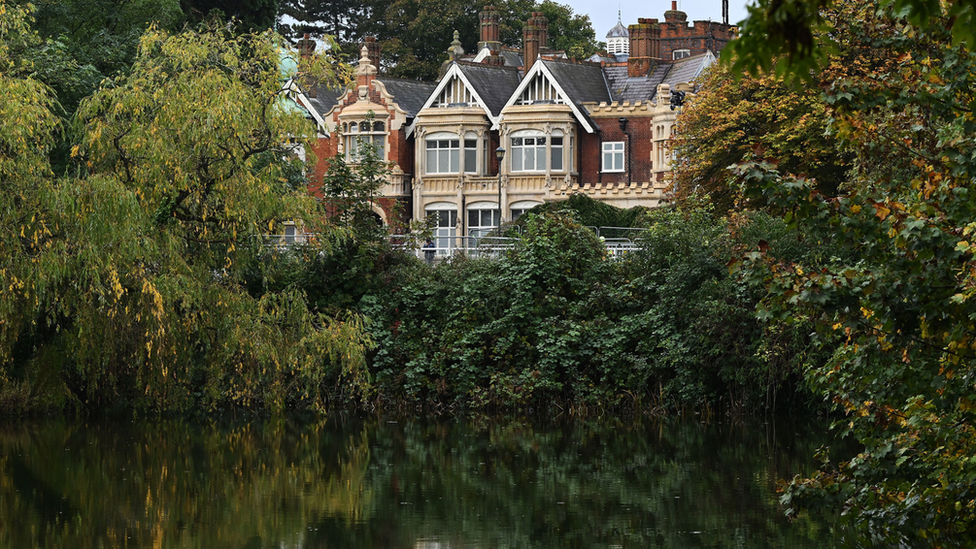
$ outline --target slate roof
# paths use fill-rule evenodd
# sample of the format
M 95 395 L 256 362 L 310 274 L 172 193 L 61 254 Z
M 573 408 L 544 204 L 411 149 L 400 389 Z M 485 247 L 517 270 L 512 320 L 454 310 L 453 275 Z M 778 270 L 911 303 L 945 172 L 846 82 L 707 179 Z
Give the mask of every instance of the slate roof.
M 672 65 L 658 62 L 647 76 L 635 77 L 628 77 L 628 69 L 626 65 L 618 66 L 605 66 L 604 71 L 606 75 L 612 101 L 623 102 L 650 101 L 656 93 L 657 85 L 663 82 Z
M 542 59 L 543 66 L 549 71 L 555 81 L 575 106 L 576 112 L 585 119 L 587 124 L 592 128 L 597 127 L 586 110 L 578 107 L 582 102 L 610 102 L 610 95 L 601 65 L 593 63 L 581 63 Z
M 428 82 L 405 79 L 383 77 L 381 76 L 376 79 L 384 84 L 388 92 L 393 95 L 396 104 L 407 112 L 409 117 L 415 117 L 433 91 L 437 86 L 437 82 Z
M 606 75 L 612 101 L 625 102 L 647 101 L 655 99 L 658 84 L 667 83 L 673 88 L 678 84 L 693 81 L 699 76 L 704 69 L 715 61 L 715 57 L 710 52 L 682 59 L 672 63 L 662 62 L 657 63 L 648 75 L 640 77 L 628 77 L 627 66 L 605 66 L 604 71 Z
M 498 116 L 508 100 L 520 82 L 520 72 L 516 67 L 496 66 L 477 64 L 458 63 L 460 70 L 490 111 L 492 116 Z
M 346 93 L 346 88 L 334 88 L 320 85 L 316 87 L 316 97 L 311 97 L 306 93 L 308 100 L 311 105 L 320 115 L 324 115 L 338 104 L 338 99 Z
M 562 62 L 554 60 L 542 59 L 541 61 L 550 72 L 563 90 L 568 95 L 570 100 L 577 104 L 584 102 L 606 102 L 610 100 L 610 96 L 606 81 L 600 65 L 593 63 Z
M 710 65 L 716 61 L 715 57 L 710 51 L 706 53 L 682 59 L 675 62 L 662 83 L 667 83 L 671 85 L 672 89 L 678 84 L 693 81 Z
M 520 51 L 510 50 L 504 49 L 499 53 L 504 62 L 505 66 L 514 67 L 520 67 L 523 65 L 523 61 L 522 56 Z

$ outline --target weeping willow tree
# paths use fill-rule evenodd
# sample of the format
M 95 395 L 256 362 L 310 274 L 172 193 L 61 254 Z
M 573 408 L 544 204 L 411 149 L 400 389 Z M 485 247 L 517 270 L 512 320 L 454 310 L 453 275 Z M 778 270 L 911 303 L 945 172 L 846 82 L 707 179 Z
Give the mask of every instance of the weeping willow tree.
M 283 47 L 271 33 L 231 36 L 219 27 L 173 35 L 152 28 L 143 37 L 131 72 L 103 83 L 98 91 L 82 102 L 74 122 L 72 155 L 78 166 L 72 178 L 53 179 L 46 158 L 58 128 L 51 92 L 21 69 L 10 48 L 0 49 L 0 112 L 0 175 L 2 179 L 0 349 L 0 402 L 40 406 L 39 399 L 55 396 L 55 405 L 130 406 L 145 409 L 179 409 L 241 405 L 280 409 L 288 405 L 320 405 L 338 392 L 346 395 L 365 389 L 364 352 L 368 344 L 357 317 L 327 317 L 310 310 L 299 288 L 248 294 L 244 273 L 268 251 L 266 235 L 280 232 L 282 222 L 298 219 L 318 237 L 314 246 L 327 246 L 336 229 L 324 225 L 317 204 L 289 177 L 314 131 L 300 111 L 284 101 L 279 63 Z M 8 44 L 29 31 L 29 13 L 0 0 L 0 42 Z M 349 73 L 332 58 L 319 56 L 300 63 L 301 76 L 340 81 Z

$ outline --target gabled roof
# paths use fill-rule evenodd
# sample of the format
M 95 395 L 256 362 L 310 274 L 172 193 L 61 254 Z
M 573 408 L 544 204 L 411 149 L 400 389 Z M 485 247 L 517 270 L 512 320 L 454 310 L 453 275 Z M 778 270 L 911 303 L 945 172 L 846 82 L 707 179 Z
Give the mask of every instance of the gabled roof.
M 397 78 L 381 77 L 375 79 L 381 82 L 392 96 L 399 107 L 406 111 L 409 117 L 415 117 L 424 105 L 428 98 L 437 86 L 437 82 L 428 82 Z
M 584 102 L 610 102 L 610 95 L 602 69 L 598 64 L 569 62 L 546 59 L 539 59 L 527 72 L 521 83 L 511 95 L 505 106 L 514 105 L 525 89 L 536 77 L 544 76 L 570 107 L 581 126 L 589 133 L 593 133 L 596 127 L 585 110 L 579 106 Z
M 514 67 L 481 65 L 477 64 L 457 64 L 459 72 L 477 95 L 484 103 L 488 110 L 491 117 L 497 117 L 520 82 L 520 72 Z
M 452 62 L 447 71 L 432 91 L 428 95 L 420 110 L 430 108 L 444 89 L 456 79 L 461 81 L 474 98 L 478 107 L 483 109 L 494 127 L 497 123 L 502 109 L 518 85 L 519 81 L 519 71 L 513 67 L 496 66 L 473 63 L 464 63 Z M 411 135 L 413 129 L 412 123 L 406 134 Z
M 321 132 L 327 135 L 328 131 L 323 115 L 331 109 L 337 102 L 336 98 L 342 92 L 319 85 L 315 90 L 315 97 L 311 97 L 308 90 L 304 89 L 294 78 L 287 80 L 283 87 L 291 101 L 313 119 Z

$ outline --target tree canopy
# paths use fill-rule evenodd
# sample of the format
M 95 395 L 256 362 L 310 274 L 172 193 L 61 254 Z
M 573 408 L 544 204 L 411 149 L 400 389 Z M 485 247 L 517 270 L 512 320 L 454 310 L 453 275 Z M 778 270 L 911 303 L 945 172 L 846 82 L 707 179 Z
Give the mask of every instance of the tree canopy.
M 340 0 L 326 2 L 315 0 L 284 0 L 279 13 L 295 18 L 297 22 L 281 29 L 292 38 L 297 38 L 304 32 L 334 34 L 347 54 L 358 56 L 358 46 L 365 36 L 375 36 L 383 46 L 384 71 L 393 76 L 431 80 L 435 78 L 453 38 L 453 31 L 457 29 L 464 51 L 474 54 L 480 36 L 479 15 L 483 5 L 457 0 L 440 1 L 424 0 L 373 0 L 351 6 Z M 500 14 L 500 39 L 505 46 L 519 48 L 522 44 L 522 28 L 533 11 L 542 11 L 549 20 L 549 46 L 579 58 L 584 58 L 598 51 L 599 47 L 588 16 L 575 14 L 571 7 L 549 0 L 506 0 L 496 4 Z
M 972 26 L 959 28 L 969 18 L 958 11 L 968 3 L 939 4 L 848 0 L 821 11 L 818 19 L 829 25 L 836 50 L 822 64 L 823 95 L 831 129 L 854 159 L 843 194 L 835 198 L 818 193 L 808 178 L 783 173 L 760 158 L 737 167 L 738 179 L 749 198 L 784 212 L 792 227 L 810 241 L 831 241 L 840 252 L 816 262 L 782 261 L 760 246 L 743 253 L 739 266 L 744 274 L 767 287 L 768 295 L 759 313 L 772 322 L 789 324 L 799 318 L 816 323 L 818 342 L 833 353 L 830 361 L 810 363 L 807 380 L 844 415 L 837 425 L 865 446 L 853 460 L 833 464 L 824 452 L 820 471 L 810 479 L 796 478 L 786 486 L 783 499 L 792 513 L 807 507 L 843 508 L 856 529 L 857 543 L 878 546 L 973 546 L 976 529 L 976 461 L 974 360 L 976 345 L 976 263 L 971 242 L 976 201 L 971 185 L 976 173 L 976 129 L 971 108 L 976 102 L 976 57 L 968 47 Z
M 284 104 L 279 64 L 282 44 L 271 33 L 232 35 L 222 26 L 174 34 L 154 28 L 143 35 L 131 70 L 112 79 L 80 104 L 71 133 L 79 169 L 70 176 L 54 178 L 47 156 L 59 126 L 49 88 L 20 71 L 10 53 L 30 28 L 29 11 L 0 1 L 0 87 L 4 92 L 0 161 L 4 231 L 0 251 L 0 282 L 5 291 L 0 311 L 0 392 L 11 383 L 48 384 L 42 393 L 81 403 L 109 402 L 147 408 L 215 407 L 235 402 L 277 408 L 296 401 L 317 402 L 322 379 L 352 373 L 362 364 L 364 345 L 357 318 L 331 318 L 312 312 L 296 288 L 249 293 L 245 284 L 250 265 L 272 250 L 263 235 L 278 232 L 283 221 L 301 221 L 326 246 L 333 231 L 318 222 L 324 218 L 304 188 L 291 187 L 286 171 L 314 131 L 301 112 Z M 301 67 L 319 78 L 336 78 L 332 58 L 317 58 Z
M 700 82 L 701 92 L 686 105 L 677 120 L 676 133 L 670 144 L 677 160 L 672 164 L 671 182 L 674 195 L 681 201 L 693 195 L 706 195 L 722 211 L 748 206 L 729 166 L 756 156 L 775 161 L 779 170 L 785 173 L 805 174 L 815 178 L 818 190 L 832 197 L 845 180 L 850 164 L 850 154 L 841 151 L 839 141 L 828 130 L 829 122 L 826 103 L 819 94 L 797 89 L 769 74 L 756 77 L 737 75 L 728 66 L 716 64 L 712 66 Z

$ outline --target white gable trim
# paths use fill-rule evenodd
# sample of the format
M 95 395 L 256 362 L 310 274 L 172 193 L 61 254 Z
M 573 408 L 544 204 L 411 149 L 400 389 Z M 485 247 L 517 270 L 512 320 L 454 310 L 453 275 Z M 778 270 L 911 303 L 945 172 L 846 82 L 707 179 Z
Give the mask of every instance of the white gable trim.
M 449 85 L 455 77 L 461 80 L 468 92 L 470 92 L 476 103 L 485 113 L 486 117 L 492 122 L 492 129 L 497 127 L 501 116 L 496 117 L 492 115 L 490 110 L 487 106 L 474 87 L 466 77 L 460 67 L 456 62 L 452 62 L 451 66 L 418 112 L 418 114 L 407 128 L 406 136 L 410 137 L 415 128 L 416 120 L 423 111 L 431 107 L 440 95 L 443 90 Z
M 310 113 L 315 121 L 318 128 L 322 134 L 328 136 L 329 132 L 324 119 L 320 113 L 313 107 L 309 99 L 301 87 L 294 79 L 290 79 L 284 84 L 283 88 L 289 98 Z
M 562 98 L 565 104 L 570 107 L 579 124 L 585 129 L 587 133 L 595 133 L 595 129 L 588 121 L 579 107 L 568 95 L 563 89 L 543 60 L 539 59 L 534 64 L 519 84 L 514 92 L 506 103 L 504 107 L 512 106 L 516 104 L 520 96 L 536 77 L 544 77 Z M 491 129 L 498 129 L 497 123 Z

